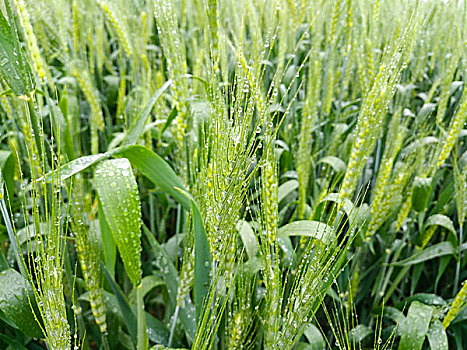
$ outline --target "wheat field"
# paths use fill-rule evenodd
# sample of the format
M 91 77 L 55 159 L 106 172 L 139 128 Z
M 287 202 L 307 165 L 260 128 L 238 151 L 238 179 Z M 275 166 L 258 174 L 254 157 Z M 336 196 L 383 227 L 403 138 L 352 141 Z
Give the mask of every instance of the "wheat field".
M 467 350 L 467 240 L 466 236 L 467 184 L 467 1 L 457 0 L 1 0 L 0 13 L 0 350 L 152 349 L 384 350 Z

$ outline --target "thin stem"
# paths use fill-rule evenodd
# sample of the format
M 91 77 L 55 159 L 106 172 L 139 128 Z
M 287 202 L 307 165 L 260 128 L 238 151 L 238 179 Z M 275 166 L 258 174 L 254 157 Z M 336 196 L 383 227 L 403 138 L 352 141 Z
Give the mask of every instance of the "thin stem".
M 144 309 L 144 304 L 142 288 L 142 282 L 136 287 L 137 305 L 137 350 L 148 350 L 148 340 L 146 330 L 146 323 Z
M 399 273 L 393 282 L 393 283 L 388 291 L 385 295 L 383 303 L 386 304 L 390 297 L 397 287 L 399 283 L 402 279 L 407 273 L 410 269 L 411 266 L 404 266 Z
M 107 333 L 103 333 L 102 335 L 102 339 L 103 349 L 106 350 L 110 350 L 110 348 L 107 338 Z
M 453 296 L 455 297 L 457 293 L 457 291 L 460 275 L 460 271 L 462 260 L 462 255 L 463 235 L 463 227 L 464 226 L 460 225 L 459 239 L 458 246 L 458 259 L 456 267 L 454 284 L 453 287 Z
M 27 270 L 22 259 L 22 254 L 18 246 L 15 232 L 9 216 L 3 196 L 3 188 L 0 188 L 0 193 L 1 197 L 0 202 L 0 207 L 5 224 L 8 234 L 11 245 L 15 254 L 16 260 L 21 273 L 25 277 L 27 277 Z M 0 181 L 0 186 L 4 186 L 3 185 Z M 1 182 L 1 176 L 0 177 Z M 0 174 L 1 175 L 1 171 Z
M 168 347 L 171 347 L 174 333 L 175 327 L 178 317 L 179 310 L 180 306 L 178 305 L 177 304 L 173 317 L 173 321 L 170 332 L 168 343 Z
M 394 265 L 390 264 L 390 266 L 386 274 L 386 278 L 384 282 L 383 286 L 381 290 L 381 295 L 384 295 L 383 304 L 386 304 L 395 289 L 402 278 L 409 269 L 402 269 L 396 279 L 393 283 L 390 289 L 387 293 L 385 292 L 388 284 L 389 284 L 391 275 L 392 275 L 394 269 Z M 396 262 L 399 258 L 400 254 L 401 254 L 403 249 L 406 245 L 406 241 L 409 234 L 409 229 L 404 234 L 400 244 L 394 254 L 392 259 L 392 263 Z M 378 297 L 376 302 L 373 304 L 376 305 L 380 302 Z

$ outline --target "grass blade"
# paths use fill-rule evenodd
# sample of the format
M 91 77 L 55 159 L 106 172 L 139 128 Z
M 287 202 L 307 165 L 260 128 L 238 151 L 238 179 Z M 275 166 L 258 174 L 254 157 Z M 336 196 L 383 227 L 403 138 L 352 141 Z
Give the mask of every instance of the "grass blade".
M 175 188 L 185 189 L 183 184 L 169 164 L 161 157 L 152 151 L 142 146 L 134 145 L 117 148 L 108 152 L 95 155 L 81 157 L 70 162 L 62 166 L 59 170 L 61 182 L 80 172 L 85 170 L 94 165 L 112 156 L 117 156 L 127 158 L 133 166 L 139 169 L 141 173 L 154 183 L 161 187 L 164 191 L 170 195 L 187 210 L 191 210 L 191 204 L 189 199 Z M 52 181 L 52 173 L 49 173 L 44 176 L 46 182 Z M 37 181 L 43 181 L 42 177 Z
M 433 307 L 414 301 L 410 305 L 406 319 L 401 327 L 402 336 L 399 345 L 398 350 L 421 350 L 424 340 L 429 328 L 429 326 L 433 312 Z
M 25 289 L 26 283 L 22 276 L 16 271 L 12 269 L 8 269 L 0 273 L 0 310 L 25 334 L 31 337 L 38 338 L 43 338 L 43 334 L 40 327 L 37 323 L 31 310 L 29 301 L 35 300 L 32 297 L 27 295 L 31 291 Z
M 30 79 L 30 69 L 26 61 L 21 59 L 23 57 L 19 57 L 15 46 L 19 47 L 19 45 L 15 45 L 15 38 L 13 35 L 13 30 L 6 19 L 0 11 L 0 72 L 2 73 L 2 77 L 5 79 L 12 90 L 17 95 L 25 95 L 32 89 L 29 83 Z M 8 5 L 7 4 L 9 10 L 9 3 Z
M 159 267 L 167 289 L 171 305 L 177 305 L 178 274 L 177 271 L 163 247 L 159 244 L 147 227 L 143 224 L 143 229 L 144 235 L 148 241 L 152 252 L 155 256 L 155 260 L 159 263 Z M 194 306 L 190 298 L 186 298 L 184 305 L 181 306 L 179 316 L 181 322 L 189 339 L 194 339 L 196 331 L 196 324 L 194 320 Z
M 446 332 L 440 320 L 435 320 L 431 325 L 428 331 L 427 335 L 430 346 L 431 349 L 442 350 L 447 350 L 449 349 L 448 345 L 448 341 Z
M 108 282 L 116 298 L 125 323 L 127 327 L 129 333 L 132 338 L 134 343 L 136 344 L 137 336 L 137 319 L 126 298 L 114 280 L 110 275 L 108 271 L 101 262 L 101 267 Z
M 400 266 L 410 266 L 416 264 L 439 257 L 448 255 L 452 255 L 456 253 L 456 251 L 453 246 L 451 242 L 442 242 L 435 245 L 428 247 L 421 251 L 416 251 L 413 255 L 406 259 L 394 263 L 391 265 Z
M 316 221 L 308 220 L 299 220 L 301 221 L 296 221 L 283 226 L 279 230 L 279 236 L 302 236 L 313 237 L 327 244 L 333 241 L 335 237 L 334 229 L 328 225 L 324 223 Z
M 172 84 L 172 80 L 169 80 L 163 84 L 162 87 L 157 90 L 146 105 L 144 109 L 138 116 L 135 121 L 130 128 L 127 135 L 123 141 L 123 145 L 132 145 L 136 143 L 144 131 L 144 129 L 146 122 L 149 117 L 152 110 L 155 104 L 165 90 Z
M 120 253 L 127 273 L 132 283 L 136 286 L 140 284 L 142 276 L 140 257 L 141 251 L 140 237 L 141 217 L 139 197 L 137 185 L 129 161 L 125 159 L 114 159 L 102 162 L 96 169 L 94 180 L 102 206 L 102 210 L 109 225 L 110 230 Z

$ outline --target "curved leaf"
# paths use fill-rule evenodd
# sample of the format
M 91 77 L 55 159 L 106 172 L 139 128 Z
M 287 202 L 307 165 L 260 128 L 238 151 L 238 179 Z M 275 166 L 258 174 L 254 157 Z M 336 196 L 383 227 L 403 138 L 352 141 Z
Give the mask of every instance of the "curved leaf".
M 444 215 L 440 214 L 437 214 L 430 216 L 427 220 L 425 224 L 425 228 L 429 226 L 436 225 L 441 226 L 447 229 L 453 233 L 455 235 L 456 235 L 456 231 L 453 224 L 452 220 L 448 217 Z
M 428 203 L 429 195 L 430 197 L 432 178 L 426 178 L 416 177 L 413 182 L 412 195 L 412 206 L 415 211 L 419 212 L 424 211 Z
M 44 177 L 37 180 L 38 182 L 42 181 L 51 182 L 53 181 L 53 176 L 57 176 L 59 174 L 61 182 L 99 162 L 100 161 L 109 157 L 109 153 L 103 153 L 94 155 L 84 156 L 71 161 L 60 167 L 57 171 L 46 174 Z
M 141 285 L 142 291 L 141 293 L 144 298 L 152 289 L 165 284 L 165 282 L 159 277 L 154 275 L 150 275 L 144 277 L 141 282 Z M 136 292 L 136 288 L 133 288 L 129 295 L 129 300 L 134 304 L 136 303 L 137 299 Z
M 324 339 L 320 331 L 314 324 L 310 323 L 307 327 L 304 332 L 304 334 L 308 341 L 310 346 L 311 346 L 311 350 L 321 350 L 326 348 L 326 344 Z
M 299 184 L 297 180 L 289 180 L 279 186 L 278 191 L 278 203 L 279 203 L 288 195 L 299 187 Z
M 40 326 L 37 323 L 31 310 L 28 297 L 33 301 L 33 296 L 29 296 L 25 293 L 29 293 L 29 287 L 26 291 L 26 283 L 22 276 L 15 269 L 8 269 L 0 272 L 0 310 L 25 334 L 31 337 L 38 338 L 42 338 L 43 336 Z
M 139 169 L 141 173 L 154 183 L 161 187 L 165 192 L 169 194 L 187 210 L 191 210 L 191 203 L 189 198 L 178 190 L 176 188 L 184 189 L 184 185 L 167 162 L 157 154 L 142 146 L 128 146 L 126 147 L 118 148 L 111 152 L 111 155 L 114 155 L 126 158 L 131 162 L 133 166 Z
M 418 251 L 408 258 L 394 263 L 391 265 L 400 266 L 408 266 L 416 264 L 439 257 L 448 255 L 452 255 L 456 253 L 456 251 L 450 242 L 442 242 L 437 244 L 424 249 L 425 250 Z
M 141 234 L 141 215 L 139 195 L 136 180 L 132 171 L 130 163 L 127 159 L 113 159 L 104 161 L 96 168 L 94 180 L 100 200 L 102 204 L 102 210 L 104 214 L 115 242 L 122 258 L 127 273 L 132 283 L 136 286 L 140 284 L 142 274 L 140 257 L 141 251 L 141 246 L 140 242 Z
M 258 246 L 256 237 L 255 233 L 248 222 L 243 220 L 239 220 L 237 224 L 237 228 L 238 230 L 244 246 L 250 260 L 251 259 L 256 256 L 258 250 Z
M 440 306 L 444 307 L 448 305 L 448 303 L 441 297 L 435 294 L 423 293 L 418 293 L 409 297 L 404 300 L 404 301 L 405 302 L 400 304 L 410 303 L 415 300 L 423 303 L 423 304 L 435 306 Z M 399 305 L 402 306 L 404 305 Z
M 189 199 L 175 188 L 185 189 L 183 184 L 169 164 L 161 157 L 152 151 L 142 146 L 136 145 L 131 145 L 117 148 L 106 153 L 82 157 L 74 160 L 60 167 L 54 174 L 50 173 L 46 174 L 45 181 L 52 182 L 52 176 L 57 176 L 59 173 L 61 182 L 82 171 L 112 156 L 116 156 L 126 158 L 130 161 L 132 165 L 140 170 L 142 174 L 155 184 L 161 187 L 164 191 L 170 195 L 187 210 L 191 210 L 191 203 Z M 44 178 L 41 178 L 36 181 L 43 181 Z
M 396 323 L 401 324 L 405 321 L 405 317 L 403 313 L 398 309 L 394 307 L 389 306 L 385 306 L 384 309 L 378 310 L 376 312 L 382 314 L 384 318 L 387 318 L 391 320 Z
M 428 331 L 427 335 L 431 350 L 447 350 L 449 349 L 448 345 L 448 341 L 446 332 L 440 320 L 435 320 L 431 325 Z
M 148 118 L 155 104 L 165 90 L 172 84 L 172 80 L 169 80 L 163 84 L 153 95 L 149 101 L 146 105 L 143 111 L 140 113 L 131 126 L 128 133 L 123 141 L 123 145 L 132 145 L 136 143 L 139 137 L 143 134 L 145 125 Z
M 323 163 L 328 165 L 337 173 L 341 173 L 345 171 L 347 166 L 346 165 L 344 161 L 337 157 L 333 156 L 325 156 L 318 161 L 318 163 Z
M 316 221 L 308 220 L 301 220 L 293 222 L 281 227 L 278 231 L 279 235 L 286 236 L 306 236 L 315 238 L 325 243 L 328 243 L 333 241 L 335 237 L 335 233 L 333 229 L 328 225 L 324 223 Z
M 433 307 L 414 301 L 410 305 L 406 319 L 402 325 L 400 330 L 402 334 L 398 349 L 401 350 L 419 350 L 421 349 L 426 335 L 428 331 L 433 311 Z

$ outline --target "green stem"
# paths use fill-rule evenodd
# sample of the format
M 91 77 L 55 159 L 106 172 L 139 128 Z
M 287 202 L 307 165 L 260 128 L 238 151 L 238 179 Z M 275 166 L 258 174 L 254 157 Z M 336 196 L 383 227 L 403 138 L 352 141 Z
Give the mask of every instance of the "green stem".
M 404 266 L 399 273 L 393 282 L 393 283 L 388 291 L 385 295 L 383 303 L 386 304 L 387 304 L 387 302 L 395 290 L 402 279 L 407 273 L 410 269 L 411 266 Z
M 395 290 L 402 279 L 407 273 L 410 269 L 411 266 L 404 266 L 400 271 L 396 278 L 393 282 L 390 288 L 386 294 L 383 300 L 384 304 L 386 304 L 392 294 Z M 423 227 L 423 223 L 425 214 L 424 212 L 420 212 L 418 218 L 419 223 L 419 227 Z M 395 261 L 394 258 L 393 261 Z
M 0 208 L 8 234 L 11 246 L 13 249 L 18 266 L 22 275 L 26 280 L 27 274 L 27 269 L 22 258 L 22 253 L 18 245 L 16 234 L 9 216 L 7 208 L 5 202 L 3 198 L 3 187 L 0 187 Z M 0 173 L 0 186 L 3 186 L 3 184 L 1 181 L 1 171 Z
M 103 349 L 106 350 L 110 350 L 110 348 L 107 338 L 107 333 L 103 333 L 102 336 L 102 341 Z
M 458 249 L 458 260 L 456 265 L 455 278 L 453 288 L 453 296 L 455 297 L 457 293 L 457 289 L 459 281 L 460 276 L 460 272 L 462 260 L 462 255 L 463 235 L 463 227 L 461 223 L 460 228 L 459 234 Z
M 142 282 L 136 287 L 137 305 L 137 350 L 148 350 L 148 340 L 146 330 L 146 322 L 144 310 L 144 303 L 142 289 Z
M 389 298 L 397 286 L 403 276 L 407 272 L 402 269 L 396 279 L 393 283 L 388 293 L 385 292 L 388 285 L 394 269 L 394 265 L 391 264 L 387 271 L 385 280 L 382 289 L 382 295 L 384 295 L 383 303 L 386 304 Z M 396 262 L 399 258 L 401 254 L 403 249 L 406 245 L 406 241 L 409 234 L 409 229 L 404 234 L 400 244 L 397 248 L 394 254 L 392 259 L 392 263 Z M 376 306 L 379 301 L 379 297 L 374 304 Z
M 179 305 L 177 305 L 174 313 L 172 326 L 170 332 L 170 334 L 168 342 L 168 347 L 171 347 L 174 333 L 175 328 L 178 317 L 179 309 L 180 309 Z

